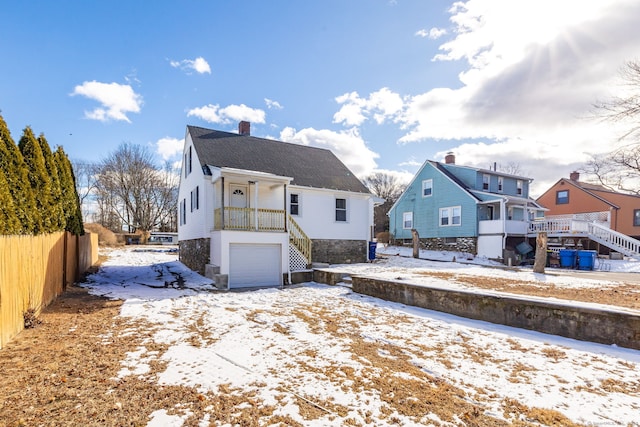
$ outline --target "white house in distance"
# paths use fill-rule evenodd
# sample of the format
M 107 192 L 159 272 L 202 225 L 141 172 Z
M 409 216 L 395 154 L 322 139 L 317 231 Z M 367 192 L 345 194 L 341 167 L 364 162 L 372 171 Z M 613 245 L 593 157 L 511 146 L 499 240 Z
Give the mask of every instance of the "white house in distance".
M 368 245 L 373 230 L 373 211 L 375 198 L 354 174 L 329 150 L 250 136 L 250 123 L 242 121 L 237 134 L 187 125 L 179 190 L 179 236 L 180 260 L 188 267 L 214 280 L 218 288 L 265 287 L 297 282 L 297 273 L 308 269 L 312 262 L 333 263 L 353 263 L 366 261 Z

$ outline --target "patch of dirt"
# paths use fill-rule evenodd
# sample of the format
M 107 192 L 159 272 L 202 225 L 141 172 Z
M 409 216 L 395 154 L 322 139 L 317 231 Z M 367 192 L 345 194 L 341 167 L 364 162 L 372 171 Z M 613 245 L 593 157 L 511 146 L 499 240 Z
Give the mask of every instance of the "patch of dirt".
M 94 426 L 143 426 L 149 422 L 151 413 L 157 410 L 180 407 L 180 414 L 191 413 L 183 425 L 196 427 L 206 412 L 212 423 L 217 422 L 248 426 L 255 425 L 252 420 L 273 413 L 274 408 L 256 401 L 255 397 L 240 390 L 233 391 L 221 389 L 219 393 L 202 393 L 193 387 L 157 385 L 156 374 L 165 370 L 162 363 L 152 361 L 150 372 L 142 376 L 130 375 L 121 379 L 117 378 L 127 352 L 135 351 L 142 346 L 161 354 L 167 349 L 153 342 L 149 336 L 151 332 L 140 334 L 136 331 L 154 330 L 138 322 L 134 325 L 118 315 L 122 301 L 109 300 L 90 295 L 85 288 L 72 286 L 52 304 L 41 313 L 39 326 L 23 331 L 0 351 L 0 427 L 45 425 Z M 283 416 L 272 425 L 290 425 Z M 176 413 L 177 409 L 168 409 L 169 413 Z M 238 405 L 247 405 L 239 412 Z
M 516 294 L 576 301 L 603 304 L 634 309 L 640 309 L 640 286 L 626 283 L 608 286 L 604 288 L 574 288 L 562 287 L 549 283 L 522 281 L 515 281 L 511 279 L 485 276 L 469 275 L 445 272 L 426 272 L 421 274 L 472 287 Z
M 162 409 L 185 417 L 184 426 L 200 426 L 205 419 L 210 425 L 272 426 L 301 426 L 298 422 L 282 412 L 284 407 L 295 404 L 304 421 L 327 420 L 344 425 L 362 425 L 356 418 L 344 418 L 353 409 L 334 401 L 295 392 L 296 380 L 274 391 L 273 400 L 268 404 L 261 400 L 255 389 L 265 386 L 257 383 L 245 390 L 222 384 L 216 392 L 203 392 L 196 387 L 158 385 L 157 376 L 166 368 L 160 357 L 168 348 L 153 341 L 153 333 L 161 326 L 144 324 L 138 319 L 135 324 L 119 316 L 121 302 L 89 295 L 84 288 L 72 286 L 42 313 L 35 328 L 25 330 L 0 351 L 0 427 L 41 425 L 126 426 L 142 426 L 148 423 L 153 412 Z M 291 308 L 288 313 L 305 322 L 311 332 L 319 335 L 328 334 L 341 340 L 355 362 L 364 366 L 358 369 L 331 361 L 318 360 L 317 350 L 308 349 L 291 356 L 291 362 L 299 372 L 334 384 L 346 392 L 378 397 L 382 401 L 381 416 L 389 424 L 400 424 L 407 418 L 418 424 L 442 425 L 491 426 L 576 425 L 557 411 L 530 407 L 510 398 L 501 402 L 505 422 L 488 413 L 485 402 L 491 392 L 477 388 L 471 393 L 447 381 L 430 374 L 415 361 L 432 357 L 451 369 L 455 369 L 447 359 L 447 346 L 435 343 L 429 347 L 408 342 L 403 345 L 363 338 L 362 319 L 376 319 L 376 309 L 372 308 L 363 316 L 338 316 L 326 307 L 301 304 Z M 560 297 L 563 291 L 576 291 L 529 283 L 445 273 L 437 273 L 444 279 L 507 292 Z M 629 288 L 625 298 L 618 294 L 622 288 L 617 286 L 618 293 L 611 290 L 587 290 L 575 299 L 638 308 L 636 295 Z M 152 356 L 148 373 L 117 378 L 129 353 L 143 348 Z M 192 337 L 191 344 L 195 347 L 208 346 L 220 338 L 208 331 L 204 317 L 196 317 L 187 327 Z M 499 360 L 498 355 L 478 347 L 467 336 L 459 335 L 459 344 L 470 358 L 480 364 Z M 588 391 L 639 393 L 640 384 L 604 378 Z M 527 385 L 533 367 L 517 363 L 511 370 L 510 381 Z M 248 311 L 245 317 L 259 327 L 267 324 L 262 316 L 285 315 L 267 308 Z M 543 354 L 553 363 L 568 357 L 561 349 L 544 349 Z M 370 426 L 376 419 L 364 401 L 357 413 Z M 287 325 L 277 323 L 271 327 L 278 333 L 291 335 Z M 513 350 L 530 351 L 514 340 L 507 339 Z M 399 314 L 393 323 L 400 328 L 408 319 Z

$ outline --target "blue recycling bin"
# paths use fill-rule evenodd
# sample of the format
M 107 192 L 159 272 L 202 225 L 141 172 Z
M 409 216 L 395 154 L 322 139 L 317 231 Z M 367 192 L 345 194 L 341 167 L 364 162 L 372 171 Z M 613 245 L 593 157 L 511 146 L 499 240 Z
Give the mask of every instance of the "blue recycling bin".
M 595 265 L 595 261 L 597 253 L 596 251 L 586 250 L 581 250 L 577 252 L 578 262 L 578 270 L 593 270 Z
M 576 264 L 577 252 L 576 250 L 568 249 L 562 249 L 559 251 L 560 267 L 565 268 L 575 268 Z
M 377 242 L 369 241 L 368 244 L 368 260 L 370 261 L 375 260 L 376 256 Z

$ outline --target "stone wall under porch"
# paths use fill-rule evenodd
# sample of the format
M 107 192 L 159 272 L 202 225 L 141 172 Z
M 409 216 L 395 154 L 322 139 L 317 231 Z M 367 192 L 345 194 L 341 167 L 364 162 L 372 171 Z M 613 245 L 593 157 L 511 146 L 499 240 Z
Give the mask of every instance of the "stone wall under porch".
M 312 261 L 315 263 L 342 264 L 362 263 L 367 261 L 368 242 L 364 240 L 321 239 L 312 239 Z
M 210 261 L 210 238 L 203 238 L 199 239 L 184 240 L 179 242 L 179 260 L 190 269 L 204 276 L 205 274 L 205 267 Z

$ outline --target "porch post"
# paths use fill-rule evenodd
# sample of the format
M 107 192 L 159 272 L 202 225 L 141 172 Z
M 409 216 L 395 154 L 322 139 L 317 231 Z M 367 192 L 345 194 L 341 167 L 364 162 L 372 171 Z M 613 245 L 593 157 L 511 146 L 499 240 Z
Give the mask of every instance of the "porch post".
M 224 196 L 224 177 L 221 177 L 221 230 L 225 230 L 225 215 Z
M 288 232 L 288 225 L 287 206 L 287 201 L 288 203 L 287 196 L 287 184 L 284 184 L 284 231 L 287 232 Z
M 259 231 L 259 224 L 258 219 L 259 221 L 258 210 L 258 199 L 259 183 L 258 181 L 254 181 L 254 225 L 255 231 Z

